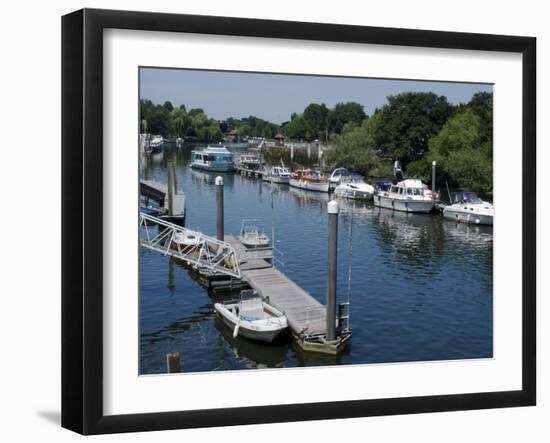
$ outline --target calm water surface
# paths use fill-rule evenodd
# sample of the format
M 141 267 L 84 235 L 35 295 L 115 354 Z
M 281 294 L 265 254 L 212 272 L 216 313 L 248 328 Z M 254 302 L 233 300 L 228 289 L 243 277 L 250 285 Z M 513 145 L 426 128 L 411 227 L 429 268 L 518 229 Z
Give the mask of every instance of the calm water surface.
M 492 358 L 493 262 L 492 227 L 469 226 L 447 221 L 438 215 L 408 214 L 375 208 L 373 204 L 340 200 L 338 267 L 338 295 L 340 303 L 350 298 L 350 312 L 353 337 L 351 346 L 339 358 L 301 352 L 291 341 L 282 341 L 272 346 L 256 344 L 239 337 L 233 339 L 231 330 L 216 320 L 212 305 L 222 297 L 211 295 L 174 260 L 140 247 L 140 365 L 142 374 L 165 373 L 165 353 L 180 351 L 183 372 L 263 368 L 481 358 Z M 262 228 L 270 234 L 274 228 L 278 248 L 284 253 L 284 273 L 323 303 L 326 295 L 327 213 L 328 195 L 298 190 L 284 185 L 272 185 L 233 174 L 222 174 L 224 179 L 226 231 L 237 235 L 243 218 L 260 219 Z M 167 157 L 176 158 L 178 188 L 187 194 L 187 227 L 215 236 L 215 174 L 189 169 L 190 149 L 170 150 L 144 159 L 141 175 L 146 178 L 167 182 Z

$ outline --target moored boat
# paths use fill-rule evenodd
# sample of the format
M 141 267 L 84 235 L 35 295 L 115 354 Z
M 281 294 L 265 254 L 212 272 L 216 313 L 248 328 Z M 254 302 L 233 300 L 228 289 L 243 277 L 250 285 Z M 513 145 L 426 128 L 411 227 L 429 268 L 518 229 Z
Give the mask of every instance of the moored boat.
M 448 219 L 464 223 L 489 225 L 493 225 L 494 207 L 491 203 L 481 200 L 475 192 L 458 191 L 450 193 L 451 204 L 448 205 L 443 208 L 443 216 Z
M 252 290 L 242 291 L 240 300 L 234 300 L 223 303 L 215 303 L 214 308 L 216 313 L 224 322 L 228 326 L 233 330 L 233 337 L 239 335 L 248 339 L 262 342 L 271 343 L 288 327 L 287 317 L 280 311 L 273 306 L 264 301 Z
M 263 176 L 263 180 L 273 183 L 284 184 L 288 184 L 290 177 L 290 172 L 288 168 L 281 166 L 274 166 L 270 168 L 267 168 L 264 172 Z
M 376 189 L 371 185 L 365 182 L 361 176 L 350 175 L 341 181 L 342 182 L 335 188 L 334 193 L 336 196 L 346 198 L 360 200 L 371 200 Z
M 192 151 L 191 162 L 191 167 L 194 168 L 218 172 L 229 172 L 234 171 L 235 167 L 233 161 L 233 155 L 223 146 L 209 146 L 201 151 Z
M 331 174 L 329 178 L 330 183 L 330 187 L 331 189 L 335 189 L 339 184 L 341 184 L 344 179 L 348 178 L 351 174 L 349 170 L 343 167 L 339 167 L 334 170 Z
M 259 229 L 255 223 L 258 220 L 243 220 L 241 226 L 240 235 L 238 237 L 242 244 L 249 248 L 257 248 L 266 247 L 270 245 L 270 239 L 264 232 Z
M 259 157 L 251 154 L 244 154 L 239 156 L 238 164 L 239 168 L 243 169 L 254 170 L 252 171 L 258 170 L 261 164 Z
M 289 181 L 289 185 L 300 189 L 315 191 L 320 192 L 329 192 L 329 188 L 330 184 L 329 180 L 323 176 L 320 172 L 306 169 L 302 169 L 295 171 L 290 175 Z
M 154 137 L 150 140 L 149 145 L 150 150 L 154 153 L 159 153 L 163 147 L 164 145 L 164 139 L 163 137 L 159 135 Z
M 427 186 L 417 179 L 406 179 L 395 184 L 391 184 L 387 190 L 377 189 L 373 199 L 374 205 L 384 208 L 407 212 L 418 213 L 430 213 L 434 206 L 434 200 L 432 194 L 427 192 Z

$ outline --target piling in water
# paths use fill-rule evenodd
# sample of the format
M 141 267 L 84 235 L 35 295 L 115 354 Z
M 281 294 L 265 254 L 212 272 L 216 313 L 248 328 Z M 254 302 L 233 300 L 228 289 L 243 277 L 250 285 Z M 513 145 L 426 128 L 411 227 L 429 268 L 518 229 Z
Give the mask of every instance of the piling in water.
M 175 182 L 175 177 L 174 170 L 170 161 L 168 165 L 168 183 L 167 187 L 168 209 L 168 214 L 173 217 L 174 214 L 174 204 Z
M 339 210 L 337 201 L 329 201 L 327 208 L 328 212 L 328 260 L 327 283 L 326 323 L 327 335 L 327 340 L 331 341 L 335 339 L 336 317 L 336 304 L 337 282 L 337 241 L 338 219 L 338 214 Z
M 224 238 L 224 211 L 223 178 L 219 176 L 215 178 L 216 192 L 217 214 L 216 228 L 217 226 L 217 239 L 223 242 Z
M 181 372 L 180 356 L 180 352 L 172 352 L 174 353 L 170 353 L 166 354 L 166 358 L 167 372 L 170 373 L 177 373 Z
M 435 198 L 436 178 L 436 161 L 433 161 L 432 164 L 432 193 L 434 200 Z

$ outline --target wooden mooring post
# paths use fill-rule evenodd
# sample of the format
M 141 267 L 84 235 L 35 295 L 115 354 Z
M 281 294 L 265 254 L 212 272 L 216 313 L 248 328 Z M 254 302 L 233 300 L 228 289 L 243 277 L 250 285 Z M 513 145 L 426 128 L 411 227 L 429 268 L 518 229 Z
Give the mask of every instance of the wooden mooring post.
M 336 337 L 336 305 L 337 283 L 337 242 L 338 220 L 339 207 L 337 202 L 333 200 L 327 204 L 328 218 L 328 259 L 327 282 L 326 322 L 327 336 L 327 341 L 333 341 Z
M 224 242 L 224 200 L 223 179 L 221 176 L 217 176 L 215 180 L 216 193 L 217 215 L 216 228 L 217 226 L 217 239 Z
M 172 352 L 172 353 L 168 353 L 166 354 L 166 358 L 167 372 L 170 373 L 177 373 L 181 372 L 180 352 Z
M 436 181 L 436 161 L 433 161 L 432 164 L 432 194 L 434 199 L 435 199 Z

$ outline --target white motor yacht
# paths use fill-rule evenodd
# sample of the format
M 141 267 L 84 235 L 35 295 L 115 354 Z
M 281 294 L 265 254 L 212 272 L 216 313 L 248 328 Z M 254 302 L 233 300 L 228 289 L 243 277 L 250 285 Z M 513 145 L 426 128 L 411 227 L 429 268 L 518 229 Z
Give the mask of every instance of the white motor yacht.
M 349 170 L 343 167 L 339 167 L 334 170 L 329 177 L 330 185 L 331 190 L 335 189 L 344 179 L 348 178 L 351 174 Z
M 267 168 L 264 172 L 263 176 L 263 180 L 273 183 L 284 184 L 288 184 L 290 177 L 290 172 L 288 168 L 281 166 L 274 166 L 270 168 Z
M 224 147 L 226 146 L 209 146 L 205 149 L 198 151 L 192 151 L 191 163 L 191 167 L 194 168 L 210 171 L 221 172 L 229 172 L 234 171 L 235 168 L 233 160 L 233 155 Z
M 336 196 L 346 198 L 360 200 L 372 200 L 375 189 L 372 185 L 368 184 L 364 181 L 362 176 L 351 174 L 346 177 L 342 177 L 340 184 L 336 186 L 334 193 Z
M 443 216 L 448 219 L 454 220 L 459 222 L 486 225 L 493 225 L 494 207 L 492 204 L 480 199 L 475 192 L 469 192 L 461 191 L 450 193 L 451 204 L 444 207 L 443 212 Z
M 426 185 L 417 179 L 406 179 L 395 184 L 391 184 L 387 190 L 379 189 L 375 194 L 373 199 L 374 205 L 384 208 L 413 213 L 428 213 L 434 208 L 434 200 Z

